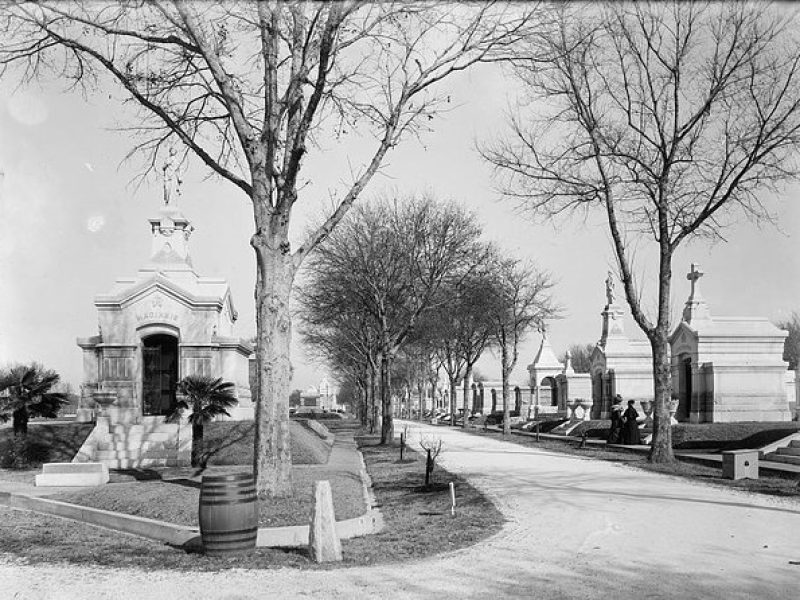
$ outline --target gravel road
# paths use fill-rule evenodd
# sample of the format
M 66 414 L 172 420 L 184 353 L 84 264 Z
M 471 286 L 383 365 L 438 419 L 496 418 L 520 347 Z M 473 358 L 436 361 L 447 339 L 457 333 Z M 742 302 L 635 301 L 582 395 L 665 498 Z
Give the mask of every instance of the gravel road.
M 436 435 L 445 441 L 440 461 L 450 470 L 466 476 L 496 502 L 508 520 L 502 532 L 475 546 L 418 562 L 327 571 L 244 571 L 186 574 L 170 572 L 85 568 L 58 565 L 30 567 L 9 561 L 0 562 L 0 598 L 34 600 L 166 599 L 233 600 L 276 598 L 434 598 L 438 600 L 473 598 L 630 598 L 787 599 L 800 595 L 800 563 L 800 504 L 690 482 L 609 463 L 556 454 L 450 430 L 411 423 L 411 436 Z

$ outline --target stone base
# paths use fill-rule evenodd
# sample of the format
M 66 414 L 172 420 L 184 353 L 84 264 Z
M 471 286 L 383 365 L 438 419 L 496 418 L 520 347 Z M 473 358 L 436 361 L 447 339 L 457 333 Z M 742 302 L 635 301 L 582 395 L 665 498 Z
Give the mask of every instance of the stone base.
M 109 479 L 108 467 L 101 463 L 47 463 L 42 466 L 43 472 L 35 477 L 35 486 L 40 487 L 89 487 L 102 485 L 108 483 Z
M 722 451 L 722 474 L 723 478 L 735 480 L 746 478 L 755 479 L 759 479 L 759 455 L 757 450 L 733 450 L 733 451 Z
M 92 422 L 95 420 L 95 412 L 93 409 L 85 408 L 77 408 L 76 413 L 75 422 L 85 423 Z
M 109 418 L 111 425 L 122 424 L 136 424 L 142 421 L 141 409 L 137 407 L 128 407 L 108 406 L 103 411 L 103 415 Z

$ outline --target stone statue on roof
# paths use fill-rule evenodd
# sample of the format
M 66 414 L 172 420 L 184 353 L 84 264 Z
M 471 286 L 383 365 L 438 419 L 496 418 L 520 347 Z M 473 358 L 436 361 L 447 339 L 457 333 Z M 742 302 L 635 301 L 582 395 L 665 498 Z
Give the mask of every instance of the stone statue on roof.
M 614 303 L 615 299 L 614 290 L 615 286 L 612 272 L 608 270 L 608 275 L 605 283 L 606 287 L 607 303 L 610 305 Z
M 165 206 L 176 205 L 179 197 L 181 193 L 180 186 L 182 182 L 178 170 L 178 166 L 177 151 L 174 147 L 170 147 L 168 156 L 162 168 L 163 174 L 163 194 Z

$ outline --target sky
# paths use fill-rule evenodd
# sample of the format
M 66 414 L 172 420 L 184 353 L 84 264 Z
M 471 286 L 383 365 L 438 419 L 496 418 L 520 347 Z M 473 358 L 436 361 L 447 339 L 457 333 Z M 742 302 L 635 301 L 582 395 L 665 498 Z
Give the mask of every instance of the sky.
M 123 160 L 131 146 L 131 134 L 116 129 L 136 118 L 118 100 L 115 90 L 101 89 L 87 98 L 50 83 L 16 90 L 9 81 L 0 81 L 0 365 L 36 360 L 55 370 L 76 388 L 82 382 L 82 356 L 75 339 L 97 334 L 97 316 L 93 303 L 94 295 L 110 291 L 115 278 L 132 276 L 148 259 L 150 242 L 148 218 L 156 215 L 161 199 L 161 183 L 153 178 L 137 187 L 133 183 L 141 163 Z M 539 268 L 549 271 L 555 280 L 554 297 L 563 307 L 563 318 L 550 323 L 548 336 L 558 355 L 572 343 L 594 343 L 600 338 L 606 274 L 614 265 L 610 241 L 600 213 L 586 218 L 533 222 L 496 192 L 490 168 L 476 150 L 476 141 L 489 141 L 506 129 L 506 113 L 516 94 L 515 84 L 498 66 L 484 66 L 455 77 L 441 90 L 452 97 L 451 110 L 430 123 L 434 131 L 406 141 L 389 154 L 383 168 L 363 193 L 360 203 L 382 193 L 430 191 L 443 199 L 454 199 L 476 214 L 488 239 L 496 242 L 508 253 L 534 261 Z M 725 232 L 726 242 L 697 241 L 680 248 L 674 260 L 672 311 L 676 325 L 690 286 L 685 277 L 691 262 L 698 262 L 706 273 L 700 286 L 713 314 L 721 316 L 759 316 L 777 320 L 800 308 L 800 187 L 792 184 L 776 196 L 763 196 L 767 205 L 778 217 L 776 225 L 733 219 Z M 252 212 L 246 197 L 231 184 L 207 178 L 203 170 L 191 166 L 184 174 L 181 207 L 196 229 L 191 239 L 192 262 L 200 275 L 227 278 L 239 313 L 235 334 L 250 339 L 255 329 L 253 298 L 255 262 L 249 240 L 253 230 Z M 297 243 L 306 224 L 328 206 L 328 190 L 349 179 L 350 167 L 374 142 L 364 137 L 345 146 L 326 140 L 310 152 L 303 171 L 309 180 L 294 215 L 292 238 Z M 292 357 L 295 373 L 292 388 L 309 388 L 328 375 L 324 365 L 313 362 L 295 334 Z M 523 385 L 541 339 L 533 332 L 523 342 L 513 380 Z M 477 366 L 486 379 L 500 379 L 499 359 L 487 354 Z M 639 270 L 639 279 L 652 288 L 656 272 Z M 629 317 L 625 329 L 632 338 L 644 339 Z M 643 242 L 638 255 L 645 260 L 652 250 Z

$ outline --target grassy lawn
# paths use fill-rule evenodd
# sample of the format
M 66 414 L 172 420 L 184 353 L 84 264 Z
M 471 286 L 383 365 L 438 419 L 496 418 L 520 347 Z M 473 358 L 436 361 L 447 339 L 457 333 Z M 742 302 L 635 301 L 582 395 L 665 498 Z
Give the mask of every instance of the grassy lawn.
M 416 451 L 406 452 L 404 462 L 399 461 L 399 446 L 378 446 L 378 437 L 365 437 L 360 440 L 360 448 L 367 464 L 378 504 L 386 522 L 386 530 L 375 535 L 344 541 L 345 562 L 356 564 L 368 564 L 410 559 L 419 559 L 443 552 L 470 546 L 498 532 L 504 521 L 503 516 L 489 500 L 464 480 L 439 467 L 434 470 L 434 485 L 430 491 L 424 488 L 424 456 Z M 449 481 L 455 484 L 457 500 L 456 517 L 450 516 Z
M 38 468 L 42 463 L 51 462 L 69 462 L 77 452 L 94 427 L 93 423 L 64 423 L 30 422 L 28 429 L 27 443 L 23 453 L 29 467 Z M 0 465 L 4 468 L 11 467 L 14 460 L 14 439 L 12 427 L 3 427 L 0 431 Z
M 198 511 L 201 476 L 191 469 L 155 469 L 140 472 L 132 471 L 116 474 L 112 482 L 104 486 L 60 493 L 51 498 L 80 505 L 160 520 L 182 525 L 198 526 Z M 293 470 L 293 483 L 294 493 L 292 497 L 259 502 L 260 526 L 278 526 L 308 524 L 313 510 L 313 481 L 329 479 L 334 495 L 334 508 L 338 519 L 346 519 L 362 515 L 365 511 L 361 481 L 357 473 L 318 467 L 295 466 Z M 204 474 L 213 474 L 251 470 L 249 465 L 239 469 L 228 467 L 210 467 Z
M 759 480 L 744 479 L 734 481 L 722 478 L 721 467 L 681 461 L 669 464 L 652 464 L 647 460 L 646 455 L 624 448 L 589 445 L 585 448 L 580 448 L 580 443 L 574 440 L 541 439 L 537 442 L 534 437 L 511 435 L 505 440 L 524 446 L 594 459 L 620 463 L 632 467 L 660 473 L 702 481 L 710 484 L 752 492 L 785 497 L 800 502 L 800 476 L 790 473 L 766 473 L 761 470 Z M 468 434 L 502 438 L 502 432 L 465 429 Z M 720 428 L 738 436 L 742 431 L 733 428 Z M 781 423 L 782 427 L 793 423 Z
M 254 444 L 254 423 L 250 421 L 220 421 L 207 424 L 204 431 L 204 446 L 209 465 L 252 464 Z M 330 446 L 314 432 L 297 421 L 290 421 L 290 428 L 292 459 L 293 464 L 323 464 L 327 462 Z
M 56 517 L 0 507 L 0 552 L 33 564 L 59 562 L 154 569 L 217 571 L 232 568 L 267 569 L 285 567 L 326 569 L 422 558 L 471 545 L 499 531 L 503 522 L 502 516 L 492 503 L 464 481 L 437 467 L 436 480 L 440 484 L 430 491 L 423 490 L 424 460 L 418 453 L 410 452 L 401 464 L 398 447 L 376 447 L 374 439 L 364 439 L 362 450 L 373 483 L 377 501 L 386 523 L 386 529 L 379 534 L 343 541 L 344 562 L 338 565 L 317 565 L 308 559 L 305 550 L 289 551 L 260 548 L 251 555 L 228 558 L 216 558 L 190 553 L 155 542 Z M 455 517 L 449 516 L 449 491 L 444 483 L 455 481 L 458 500 L 458 511 Z
M 687 424 L 681 423 L 672 427 L 673 449 L 691 449 L 717 451 L 753 448 L 758 448 L 779 440 L 800 430 L 800 422 L 781 422 L 777 423 L 759 422 L 740 422 L 742 423 Z
M 206 427 L 204 438 L 205 455 L 210 466 L 203 472 L 190 468 L 142 469 L 112 471 L 109 485 L 60 493 L 53 498 L 75 504 L 160 520 L 182 525 L 197 526 L 199 498 L 202 475 L 252 470 L 254 424 L 250 422 L 228 422 L 210 422 Z M 313 482 L 324 479 L 330 481 L 334 494 L 334 509 L 341 520 L 365 514 L 363 491 L 358 471 L 325 466 L 332 446 L 301 422 L 291 421 L 290 426 L 292 448 L 294 493 L 291 497 L 261 502 L 259 508 L 260 526 L 276 526 L 308 524 L 313 508 Z

